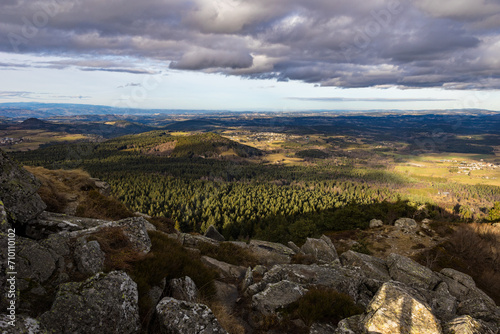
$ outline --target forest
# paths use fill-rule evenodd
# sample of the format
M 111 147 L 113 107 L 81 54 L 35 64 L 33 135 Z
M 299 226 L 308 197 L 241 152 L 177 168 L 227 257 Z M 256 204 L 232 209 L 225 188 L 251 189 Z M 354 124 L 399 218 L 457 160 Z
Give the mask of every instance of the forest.
M 291 240 L 299 243 L 307 237 L 316 236 L 325 231 L 366 228 L 371 218 L 382 219 L 388 224 L 403 216 L 418 218 L 443 219 L 449 221 L 469 221 L 488 218 L 488 211 L 500 197 L 500 188 L 493 185 L 449 183 L 446 179 L 434 177 L 419 177 L 395 172 L 378 159 L 376 164 L 348 153 L 357 145 L 351 138 L 329 137 L 322 141 L 333 147 L 343 146 L 344 154 L 319 148 L 315 145 L 287 141 L 281 144 L 282 149 L 270 153 L 282 152 L 284 157 L 292 155 L 302 163 L 286 165 L 268 162 L 265 150 L 229 139 L 217 132 L 191 132 L 180 134 L 165 130 L 155 130 L 139 134 L 127 135 L 102 142 L 83 142 L 47 146 L 28 152 L 18 152 L 14 155 L 22 164 L 57 169 L 81 168 L 109 183 L 115 196 L 131 210 L 154 216 L 171 218 L 180 231 L 202 233 L 211 225 L 215 225 L 227 239 L 246 239 L 256 237 L 263 239 L 284 242 Z M 450 198 L 444 201 L 436 193 L 448 193 Z M 379 150 L 379 158 L 386 154 L 386 150 Z

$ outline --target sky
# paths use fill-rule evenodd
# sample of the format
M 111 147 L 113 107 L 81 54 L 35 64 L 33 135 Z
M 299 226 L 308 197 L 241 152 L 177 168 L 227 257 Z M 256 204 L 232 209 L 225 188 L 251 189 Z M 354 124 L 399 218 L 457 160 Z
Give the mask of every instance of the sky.
M 447 109 L 479 109 L 500 110 L 500 0 L 224 0 L 3 0 L 0 4 L 0 102 L 38 102 L 95 104 L 128 108 L 173 109 L 291 111 L 300 110 Z

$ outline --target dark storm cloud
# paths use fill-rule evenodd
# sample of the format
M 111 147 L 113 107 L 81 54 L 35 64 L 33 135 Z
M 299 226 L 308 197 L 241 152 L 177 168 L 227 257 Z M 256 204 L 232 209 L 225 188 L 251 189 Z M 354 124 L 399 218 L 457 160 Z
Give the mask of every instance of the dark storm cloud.
M 488 0 L 373 0 L 369 1 L 357 0 L 147 0 L 140 1 L 64 0 L 46 0 L 24 1 L 8 0 L 0 3 L 0 51 L 32 53 L 78 58 L 85 57 L 87 64 L 80 62 L 56 63 L 41 65 L 56 68 L 76 67 L 86 71 L 107 71 L 145 74 L 152 71 L 139 68 L 133 64 L 116 64 L 109 60 L 115 58 L 143 58 L 153 60 L 173 69 L 212 72 L 256 78 L 276 79 L 281 81 L 296 80 L 327 86 L 352 87 L 387 86 L 410 87 L 439 87 L 461 89 L 487 89 L 500 87 L 500 3 Z

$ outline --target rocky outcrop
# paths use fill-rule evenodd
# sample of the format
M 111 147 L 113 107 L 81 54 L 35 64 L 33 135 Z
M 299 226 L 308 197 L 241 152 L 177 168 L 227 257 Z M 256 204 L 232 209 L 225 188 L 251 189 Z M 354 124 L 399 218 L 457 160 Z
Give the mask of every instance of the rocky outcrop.
M 105 228 L 119 227 L 128 238 L 132 244 L 134 249 L 138 252 L 145 254 L 150 251 L 152 244 L 146 229 L 146 223 L 149 223 L 142 217 L 130 217 L 132 218 L 127 218 L 117 221 L 111 222 L 107 221 L 95 227 L 68 233 L 62 233 L 60 234 L 70 238 L 77 238 L 90 235 L 96 233 Z
M 180 301 L 170 297 L 166 297 L 160 301 L 156 307 L 155 323 L 153 332 L 164 334 L 210 334 L 214 333 L 223 334 L 227 333 L 220 325 L 208 306 L 201 304 L 193 303 L 184 301 Z
M 370 219 L 369 226 L 371 228 L 376 228 L 380 227 L 384 225 L 383 221 L 378 219 L 372 219 L 371 221 Z
M 204 264 L 216 270 L 219 274 L 221 278 L 243 278 L 246 272 L 246 268 L 242 266 L 237 266 L 226 263 L 207 256 L 202 256 L 201 259 Z
M 26 226 L 26 236 L 38 240 L 46 238 L 50 235 L 62 232 L 70 232 L 79 231 L 100 226 L 110 222 L 105 220 L 88 218 L 76 217 L 64 214 L 43 211 L 36 219 L 30 221 L 29 225 Z
M 337 329 L 332 333 L 337 334 L 356 334 L 361 333 L 363 332 L 362 325 L 362 319 L 361 315 L 354 315 L 356 316 L 349 317 L 341 320 L 338 324 Z
M 271 284 L 277 283 L 281 281 L 287 281 L 298 284 L 305 288 L 316 286 L 330 287 L 338 291 L 349 295 L 356 301 L 368 303 L 373 293 L 370 294 L 365 285 L 366 278 L 359 269 L 337 266 L 325 266 L 293 264 L 287 264 L 283 265 L 276 265 L 267 272 L 265 274 L 261 281 L 252 285 L 247 289 L 246 294 L 252 296 L 264 290 Z M 365 293 L 368 293 L 370 298 L 366 299 Z
M 386 262 L 384 260 L 370 256 L 365 254 L 359 253 L 350 250 L 345 252 L 340 256 L 340 260 L 343 266 L 350 266 L 359 267 L 365 274 L 367 276 L 371 278 L 383 281 L 387 281 L 391 279 Z
M 46 208 L 45 204 L 37 193 L 40 183 L 34 176 L 8 157 L 4 152 L 0 150 L 0 198 L 4 203 L 9 222 L 21 225 L 25 225 L 31 220 L 37 217 Z
M 88 241 L 85 237 L 81 237 L 77 240 L 74 252 L 74 258 L 76 262 L 79 272 L 89 275 L 94 275 L 103 270 L 105 255 L 103 251 L 102 251 L 98 242 L 94 240 Z
M 20 315 L 16 315 L 14 322 L 8 315 L 4 314 L 0 314 L 0 330 L 2 334 L 48 334 L 48 332 L 42 328 L 38 320 L 35 319 L 28 316 Z M 11 325 L 16 324 L 13 326 Z
M 286 280 L 279 281 L 281 282 L 268 284 L 264 291 L 255 294 L 252 298 L 252 306 L 264 315 L 269 315 L 274 313 L 276 309 L 288 306 L 304 295 L 308 291 L 299 284 Z
M 213 225 L 210 225 L 208 229 L 206 231 L 204 235 L 205 237 L 221 242 L 225 241 L 225 240 L 224 236 L 221 235 Z
M 264 265 L 285 264 L 291 262 L 291 257 L 297 253 L 290 248 L 281 244 L 266 241 L 256 240 L 251 240 L 249 244 L 242 242 L 230 242 L 243 248 L 246 248 L 258 261 Z
M 191 248 L 195 248 L 199 246 L 200 244 L 207 243 L 214 246 L 218 246 L 219 242 L 213 239 L 204 236 L 198 235 L 194 235 L 186 233 L 172 233 L 174 234 L 169 234 L 169 237 L 173 239 L 177 240 L 185 247 Z
M 469 315 L 477 319 L 488 321 L 496 322 L 500 324 L 500 309 L 491 298 L 482 291 L 476 287 L 474 280 L 470 276 L 455 270 L 446 268 L 441 271 L 439 276 L 447 285 L 450 294 L 457 299 L 457 314 L 462 315 Z
M 186 276 L 182 278 L 173 279 L 169 281 L 170 296 L 178 300 L 181 300 L 189 302 L 195 302 L 198 296 L 198 291 L 196 285 L 190 277 Z
M 444 333 L 447 334 L 494 334 L 497 332 L 493 328 L 481 321 L 479 321 L 467 315 L 465 315 L 456 318 L 449 322 L 444 325 Z
M 386 260 L 390 275 L 392 279 L 406 284 L 412 287 L 420 287 L 426 289 L 433 290 L 439 281 L 439 277 L 431 270 L 406 257 L 393 253 L 388 256 Z
M 40 317 L 40 321 L 47 330 L 57 333 L 131 333 L 136 333 L 140 330 L 139 318 L 137 285 L 125 272 L 114 271 L 108 274 L 100 273 L 81 283 L 67 283 L 61 285 L 51 309 Z
M 310 329 L 309 334 L 329 334 L 334 333 L 335 329 L 335 327 L 329 324 L 319 323 L 315 323 L 311 325 Z
M 305 244 L 301 247 L 301 251 L 305 254 L 311 255 L 316 262 L 326 264 L 331 263 L 339 260 L 338 255 L 334 246 L 330 239 L 323 235 L 320 239 L 307 238 Z
M 410 233 L 415 232 L 418 228 L 418 224 L 414 219 L 408 218 L 399 218 L 399 219 L 395 221 L 394 226 L 400 229 L 404 232 L 406 233 Z
M 97 178 L 92 178 L 89 180 L 93 181 L 95 186 L 102 195 L 109 196 L 111 195 L 111 187 L 108 183 L 101 180 Z
M 367 309 L 367 313 L 363 321 L 363 325 L 366 332 L 373 333 L 427 334 L 435 334 L 442 333 L 441 327 L 437 318 L 432 314 L 430 306 L 424 302 L 415 298 L 411 295 L 403 288 L 395 284 L 388 282 L 383 285 L 372 300 Z

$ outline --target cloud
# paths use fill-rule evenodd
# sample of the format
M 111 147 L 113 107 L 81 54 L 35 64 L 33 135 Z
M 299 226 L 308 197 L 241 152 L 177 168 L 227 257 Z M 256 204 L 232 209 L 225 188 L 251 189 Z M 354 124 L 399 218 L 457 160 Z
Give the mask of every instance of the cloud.
M 168 66 L 172 69 L 211 72 L 254 78 L 280 80 L 298 80 L 324 86 L 351 87 L 391 86 L 416 88 L 423 87 L 500 89 L 500 63 L 497 59 L 500 46 L 500 2 L 489 0 L 372 0 L 252 0 L 145 0 L 141 1 L 59 0 L 18 1 L 10 0 L 0 3 L 0 51 L 14 53 L 18 52 L 67 57 L 71 60 L 35 65 L 56 68 L 76 67 L 84 71 L 101 71 L 149 74 Z M 145 59 L 159 64 L 156 70 L 143 69 L 129 59 Z
M 149 70 L 137 69 L 114 68 L 80 68 L 80 70 L 85 71 L 96 71 L 117 72 L 124 73 L 137 74 L 156 74 L 159 72 Z
M 287 99 L 294 100 L 304 101 L 327 102 L 399 102 L 425 102 L 432 101 L 430 102 L 443 101 L 457 101 L 454 99 L 426 98 L 353 98 L 331 97 L 290 97 Z
M 135 87 L 140 87 L 143 85 L 140 83 L 126 83 L 128 84 L 118 86 L 117 88 Z
M 238 69 L 251 67 L 253 63 L 253 58 L 249 53 L 234 51 L 227 51 L 223 50 L 219 51 L 215 50 L 203 49 L 201 50 L 192 51 L 183 55 L 179 61 L 170 63 L 170 68 L 174 69 L 193 70 L 198 70 L 218 68 L 223 68 Z
M 22 91 L 0 91 L 0 98 L 20 98 L 20 97 L 24 98 L 29 97 L 33 94 L 32 92 Z
M 69 99 L 90 99 L 92 96 L 76 95 L 56 95 L 45 93 L 38 93 L 26 91 L 0 91 L 0 99 L 22 98 L 26 99 L 39 100 L 56 98 Z

